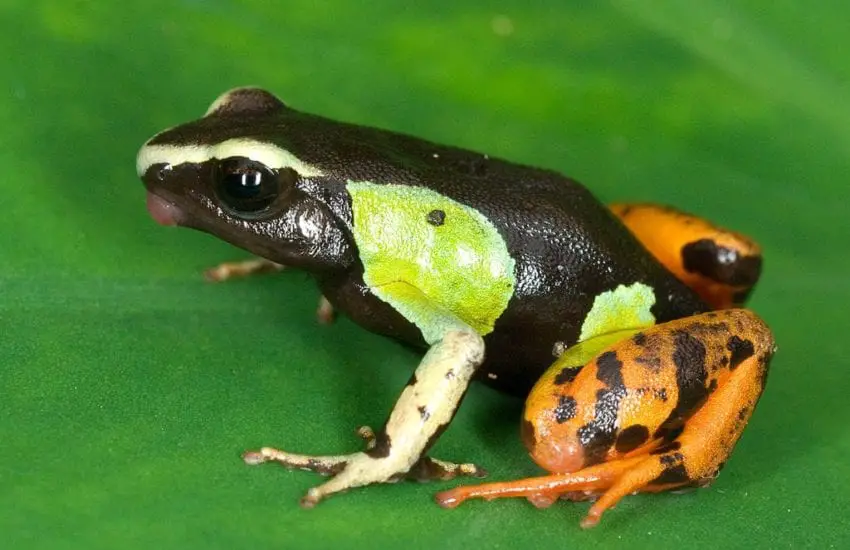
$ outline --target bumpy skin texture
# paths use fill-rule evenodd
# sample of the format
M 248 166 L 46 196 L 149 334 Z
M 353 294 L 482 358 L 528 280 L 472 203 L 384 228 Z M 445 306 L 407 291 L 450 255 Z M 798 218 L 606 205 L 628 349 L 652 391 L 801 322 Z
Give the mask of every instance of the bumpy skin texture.
M 366 328 L 424 348 L 424 342 L 417 328 L 368 291 L 351 237 L 352 208 L 345 186 L 348 180 L 424 186 L 479 211 L 498 229 L 516 263 L 516 289 L 505 313 L 497 320 L 494 331 L 486 336 L 487 355 L 478 376 L 489 384 L 518 395 L 525 395 L 552 360 L 553 343 L 574 344 L 595 296 L 618 285 L 640 282 L 654 288 L 658 300 L 652 310 L 659 323 L 708 310 L 707 306 L 639 244 L 633 235 L 581 185 L 552 171 L 533 168 L 391 132 L 337 122 L 285 108 L 233 116 L 217 113 L 157 135 L 150 145 L 218 142 L 231 138 L 246 138 L 273 143 L 287 151 L 297 151 L 299 159 L 321 169 L 325 176 L 295 179 L 293 194 L 302 205 L 299 216 L 308 213 L 324 231 L 323 242 L 300 250 L 275 247 L 275 234 L 298 222 L 291 208 L 278 220 L 270 221 L 264 237 L 245 232 L 222 211 L 215 217 L 185 205 L 187 223 L 277 262 L 312 271 L 328 301 Z M 215 197 L 202 175 L 187 168 L 187 174 L 171 173 L 165 188 L 154 165 L 143 178 L 150 191 L 168 198 Z

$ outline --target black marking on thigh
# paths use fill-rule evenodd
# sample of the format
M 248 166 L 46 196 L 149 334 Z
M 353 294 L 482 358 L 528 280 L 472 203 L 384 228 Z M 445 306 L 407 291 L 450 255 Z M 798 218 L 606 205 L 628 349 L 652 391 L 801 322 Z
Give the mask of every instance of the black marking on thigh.
M 675 441 L 681 434 L 684 430 L 684 426 L 682 422 L 679 425 L 666 428 L 661 426 L 652 436 L 657 439 L 661 439 L 665 444 Z
M 684 459 L 684 455 L 679 452 L 673 452 L 673 453 L 662 455 L 659 459 L 662 465 L 669 468 L 676 465 L 681 463 Z
M 414 372 L 411 376 L 406 385 L 406 387 L 410 387 L 414 386 L 418 383 L 418 379 L 416 373 Z
M 577 409 L 577 404 L 575 398 L 571 396 L 565 396 L 563 395 L 559 397 L 559 402 L 554 411 L 555 419 L 557 423 L 561 424 L 575 417 Z
M 633 336 L 633 340 L 635 344 L 639 346 L 643 346 L 646 344 L 646 340 L 647 340 L 646 336 L 643 332 L 639 332 Z
M 649 483 L 653 485 L 659 485 L 682 484 L 691 481 L 684 464 L 680 463 L 671 467 L 667 467 L 654 479 Z
M 676 381 L 678 389 L 678 401 L 668 417 L 659 428 L 660 432 L 681 425 L 687 417 L 703 403 L 709 394 L 707 386 L 706 351 L 704 344 L 688 332 L 679 330 L 673 333 L 674 347 L 672 358 L 676 368 Z
M 754 347 L 752 341 L 747 339 L 740 339 L 737 335 L 733 335 L 729 339 L 726 347 L 731 353 L 729 368 L 732 370 L 736 369 L 743 361 L 751 357 L 754 353 Z
M 373 447 L 364 452 L 365 454 L 375 459 L 380 459 L 389 456 L 391 449 L 391 440 L 389 436 L 386 432 L 385 428 L 383 428 L 375 434 L 375 442 Z
M 423 405 L 424 406 L 420 406 L 416 409 L 419 411 L 421 418 L 423 422 L 428 420 L 429 417 L 430 419 L 430 413 L 427 408 L 427 407 Z
M 577 433 L 580 443 L 584 450 L 585 462 L 586 466 L 599 463 L 607 452 L 615 442 L 617 429 L 617 420 L 621 402 L 626 393 L 622 372 L 623 363 L 617 358 L 616 352 L 610 350 L 600 355 L 597 361 L 597 379 L 606 384 L 607 388 L 598 390 L 596 394 L 596 400 L 593 420 L 580 428 Z
M 575 367 L 566 367 L 561 370 L 555 377 L 554 382 L 557 385 L 561 385 L 572 382 L 581 370 L 580 365 Z
M 621 453 L 627 453 L 643 445 L 649 439 L 649 432 L 647 426 L 635 424 L 621 431 L 616 440 L 615 449 Z
M 597 379 L 604 383 L 611 389 L 618 388 L 624 388 L 624 384 L 622 374 L 622 369 L 623 363 L 617 357 L 616 351 L 607 351 L 599 356 L 597 360 Z
M 650 452 L 650 454 L 655 455 L 659 455 L 678 450 L 681 448 L 681 443 L 678 441 L 672 441 L 665 444 Z

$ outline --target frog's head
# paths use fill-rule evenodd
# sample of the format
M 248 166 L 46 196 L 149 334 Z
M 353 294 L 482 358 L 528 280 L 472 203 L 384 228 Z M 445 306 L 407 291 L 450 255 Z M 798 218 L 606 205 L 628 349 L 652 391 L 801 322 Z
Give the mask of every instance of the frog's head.
M 211 234 L 256 254 L 281 263 L 312 269 L 336 267 L 350 259 L 351 251 L 339 216 L 332 203 L 340 200 L 325 186 L 323 170 L 299 159 L 297 154 L 281 143 L 287 139 L 286 132 L 294 132 L 292 120 L 304 116 L 288 108 L 274 94 L 255 88 L 239 88 L 225 93 L 214 101 L 202 118 L 161 132 L 145 143 L 137 155 L 137 172 L 147 188 L 147 206 L 153 218 L 161 224 L 191 227 Z

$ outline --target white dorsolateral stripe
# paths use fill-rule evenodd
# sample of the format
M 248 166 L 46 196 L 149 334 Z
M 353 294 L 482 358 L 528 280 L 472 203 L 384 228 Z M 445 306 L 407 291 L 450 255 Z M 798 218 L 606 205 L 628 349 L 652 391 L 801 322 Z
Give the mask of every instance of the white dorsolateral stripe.
M 151 165 L 163 163 L 175 166 L 186 163 L 200 163 L 213 159 L 223 159 L 235 156 L 246 157 L 273 169 L 293 168 L 301 177 L 312 177 L 325 175 L 320 169 L 304 162 L 288 151 L 269 143 L 246 139 L 235 138 L 215 144 L 196 144 L 176 145 L 162 144 L 144 145 L 140 150 L 137 157 L 137 174 L 141 177 Z

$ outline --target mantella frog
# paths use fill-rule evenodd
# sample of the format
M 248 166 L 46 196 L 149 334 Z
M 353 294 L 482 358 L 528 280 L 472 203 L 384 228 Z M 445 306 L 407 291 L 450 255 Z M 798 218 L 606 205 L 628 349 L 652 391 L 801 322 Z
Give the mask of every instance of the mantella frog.
M 338 491 L 410 477 L 426 479 L 484 475 L 480 466 L 440 461 L 427 453 L 450 422 L 472 379 L 527 398 L 520 431 L 533 460 L 552 474 L 539 478 L 458 488 L 437 495 L 438 503 L 451 507 L 470 497 L 522 496 L 541 507 L 560 499 L 595 500 L 582 525 L 591 526 L 624 495 L 706 485 L 716 477 L 740 436 L 763 390 L 775 342 L 769 329 L 753 312 L 740 308 L 760 275 L 761 251 L 750 239 L 674 209 L 648 204 L 602 205 L 583 185 L 552 171 L 534 168 L 384 130 L 338 122 L 293 110 L 267 91 L 241 87 L 219 96 L 202 118 L 159 133 L 144 144 L 137 157 L 137 171 L 147 188 L 147 206 L 157 222 L 199 229 L 249 251 L 263 259 L 224 268 L 217 278 L 284 266 L 304 270 L 315 279 L 325 299 L 323 312 L 340 311 L 365 328 L 421 348 L 425 354 L 380 431 L 363 430 L 367 449 L 340 456 L 307 456 L 269 448 L 244 453 L 249 464 L 271 461 L 332 476 L 301 499 L 307 507 Z

